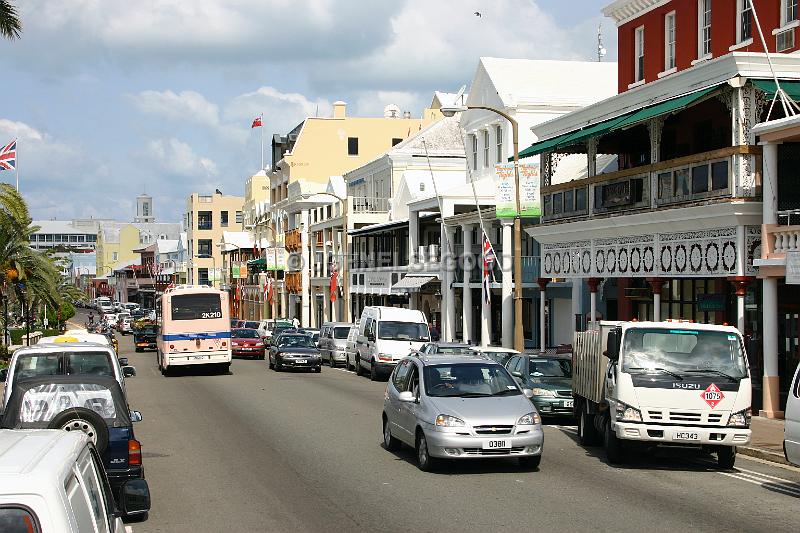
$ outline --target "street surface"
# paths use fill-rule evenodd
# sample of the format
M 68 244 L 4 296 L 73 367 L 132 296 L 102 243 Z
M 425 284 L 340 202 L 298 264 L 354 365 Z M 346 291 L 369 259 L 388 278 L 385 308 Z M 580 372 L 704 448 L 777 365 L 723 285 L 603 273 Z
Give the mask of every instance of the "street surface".
M 540 531 L 797 531 L 800 505 L 800 471 L 738 456 L 736 472 L 718 472 L 713 458 L 685 452 L 662 453 L 620 468 L 607 466 L 601 447 L 588 451 L 577 444 L 574 426 L 556 424 L 545 427 L 545 450 L 539 471 L 520 471 L 515 461 L 472 461 L 447 465 L 438 473 L 427 474 L 418 470 L 410 448 L 393 455 L 382 447 L 380 419 L 385 383 L 373 382 L 343 370 L 324 367 L 322 373 L 274 373 L 264 361 L 235 360 L 230 375 L 217 375 L 195 371 L 164 379 L 157 370 L 154 352 L 133 353 L 131 336 L 119 337 L 121 354 L 137 367 L 138 376 L 127 381 L 131 406 L 144 414 L 135 431 L 143 444 L 145 469 L 153 500 L 148 521 L 133 525 L 136 532 L 301 531 L 516 531 L 526 529 Z

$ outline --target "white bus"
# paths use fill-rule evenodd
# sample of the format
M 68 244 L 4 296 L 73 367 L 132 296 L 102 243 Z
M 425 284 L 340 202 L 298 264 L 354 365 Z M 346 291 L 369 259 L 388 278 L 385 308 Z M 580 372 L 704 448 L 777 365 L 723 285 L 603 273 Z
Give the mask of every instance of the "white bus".
M 181 285 L 167 290 L 156 302 L 156 311 L 159 330 L 157 341 L 158 366 L 164 376 L 175 366 L 210 364 L 217 365 L 224 372 L 228 372 L 231 364 L 230 327 L 228 299 L 227 293 L 204 285 Z

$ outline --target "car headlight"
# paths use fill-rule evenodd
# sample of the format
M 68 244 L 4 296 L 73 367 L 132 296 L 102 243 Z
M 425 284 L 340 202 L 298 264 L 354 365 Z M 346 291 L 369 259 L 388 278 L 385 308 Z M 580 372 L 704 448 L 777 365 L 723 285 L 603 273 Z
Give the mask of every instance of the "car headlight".
M 620 401 L 616 401 L 616 421 L 633 422 L 641 422 L 642 420 L 641 411 L 628 405 Z
M 457 417 L 449 415 L 441 414 L 436 417 L 435 424 L 438 427 L 461 427 L 465 426 L 465 422 L 461 419 Z
M 749 428 L 751 420 L 752 413 L 751 408 L 747 408 L 747 409 L 731 414 L 729 418 L 727 426 L 730 427 L 745 428 Z
M 555 393 L 551 390 L 542 388 L 533 388 L 532 391 L 533 396 L 548 397 L 555 397 Z
M 541 419 L 540 415 L 536 412 L 531 412 L 519 418 L 515 425 L 536 425 L 541 423 Z

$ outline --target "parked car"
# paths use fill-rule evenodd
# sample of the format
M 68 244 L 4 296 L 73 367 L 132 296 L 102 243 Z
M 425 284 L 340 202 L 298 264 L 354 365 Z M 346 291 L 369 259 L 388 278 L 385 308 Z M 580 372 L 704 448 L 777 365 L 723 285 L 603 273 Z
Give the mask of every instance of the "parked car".
M 284 319 L 266 319 L 260 321 L 258 328 L 259 334 L 263 339 L 270 339 L 275 334 L 277 334 L 284 330 L 293 328 L 291 321 Z
M 96 448 L 100 456 L 116 500 L 121 501 L 122 488 L 127 480 L 144 479 L 141 445 L 134 435 L 133 424 L 143 419 L 140 412 L 129 410 L 123 391 L 118 382 L 111 377 L 82 375 L 40 375 L 30 378 L 16 379 L 0 423 L 2 429 L 58 429 L 84 433 Z
M 334 367 L 340 364 L 347 365 L 346 348 L 348 335 L 353 324 L 342 322 L 328 322 L 323 324 L 319 334 L 319 339 L 317 343 L 323 362 L 327 361 L 330 367 Z
M 474 352 L 469 344 L 450 342 L 430 342 L 423 345 L 418 351 L 419 354 L 428 355 L 474 355 Z
M 240 328 L 257 330 L 261 322 L 257 321 L 251 321 L 247 320 L 245 321 L 241 321 L 239 326 L 238 327 Z
M 232 356 L 242 356 L 263 359 L 265 358 L 265 345 L 264 341 L 259 335 L 257 330 L 246 328 L 236 328 L 231 330 L 231 342 Z
M 130 312 L 124 311 L 117 314 L 117 318 L 115 327 L 117 331 L 124 335 L 131 332 L 132 318 Z
M 143 323 L 133 329 L 133 342 L 136 352 L 140 352 L 146 349 L 151 350 L 157 350 L 157 342 L 158 326 L 153 323 Z
M 310 328 L 298 328 L 297 332 L 305 334 L 309 336 L 312 340 L 315 345 L 318 345 L 320 333 L 320 329 Z
M 107 327 L 112 328 L 112 329 L 116 327 L 117 317 L 116 313 L 104 313 L 101 319 L 101 323 Z
M 122 312 L 125 308 L 124 309 L 124 304 L 118 301 L 113 301 L 112 304 L 114 312 L 119 313 L 117 312 Z
M 270 348 L 269 361 L 269 368 L 277 371 L 281 371 L 288 368 L 299 368 L 312 369 L 317 373 L 321 372 L 321 360 L 318 348 L 313 343 L 312 339 L 308 335 L 301 333 L 283 333 L 275 338 Z
M 346 341 L 346 369 L 355 371 L 357 367 L 357 356 L 358 352 L 357 347 L 357 340 L 359 328 L 359 321 L 356 322 L 350 329 Z
M 116 352 L 110 345 L 91 342 L 73 342 L 74 338 L 68 338 L 68 342 L 44 344 L 20 348 L 14 352 L 7 368 L 0 370 L 0 381 L 4 381 L 5 385 L 2 406 L 7 405 L 15 383 L 19 379 L 27 379 L 39 376 L 74 375 L 106 376 L 115 379 L 125 392 L 124 378 L 137 375 L 135 368 L 128 365 L 128 358 L 117 358 Z
M 358 353 L 356 371 L 360 376 L 365 368 L 368 372 L 370 377 L 374 382 L 381 374 L 389 374 L 396 364 L 414 350 L 418 350 L 422 344 L 431 340 L 427 321 L 421 311 L 394 307 L 368 306 L 362 312 L 359 325 L 359 334 L 357 339 Z
M 382 419 L 382 428 L 385 449 L 392 451 L 405 444 L 415 448 L 419 469 L 426 471 L 434 470 L 441 459 L 454 459 L 459 460 L 490 457 L 517 458 L 522 468 L 538 468 L 543 447 L 543 435 L 540 416 L 529 400 L 530 390 L 522 390 L 505 368 L 494 361 L 479 356 L 445 355 L 434 357 L 412 355 L 402 360 L 393 371 L 386 389 Z
M 0 430 L 0 519 L 3 531 L 13 532 L 120 533 L 127 531 L 120 515 L 143 517 L 150 508 L 150 491 L 145 479 L 128 480 L 119 487 L 117 502 L 109 496 L 111 488 L 97 449 L 84 433 L 55 430 L 22 431 Z
M 798 365 L 787 399 L 785 414 L 785 423 L 784 450 L 786 458 L 790 463 L 800 466 L 800 365 Z
M 512 356 L 520 354 L 517 350 L 493 346 L 473 346 L 471 349 L 476 353 L 493 360 L 504 366 L 506 363 Z
M 125 311 L 133 313 L 131 312 L 140 308 L 140 304 L 133 302 L 128 302 L 123 305 Z
M 505 366 L 523 388 L 531 389 L 533 402 L 542 416 L 574 416 L 573 409 L 574 403 L 572 393 L 572 363 L 571 358 L 546 356 L 537 356 L 521 354 L 511 357 L 507 362 Z

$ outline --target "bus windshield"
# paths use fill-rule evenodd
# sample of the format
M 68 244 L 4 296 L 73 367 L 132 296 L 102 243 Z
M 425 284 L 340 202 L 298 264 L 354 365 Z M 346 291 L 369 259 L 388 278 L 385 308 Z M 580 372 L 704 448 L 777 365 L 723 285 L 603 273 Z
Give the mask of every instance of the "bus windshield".
M 218 294 L 199 294 L 191 294 L 175 295 L 171 297 L 172 320 L 184 320 L 213 319 L 222 317 L 220 297 Z
M 630 328 L 625 334 L 622 361 L 624 372 L 632 373 L 663 372 L 679 374 L 720 374 L 736 379 L 747 377 L 747 365 L 739 337 L 734 334 L 723 331 L 653 328 Z

